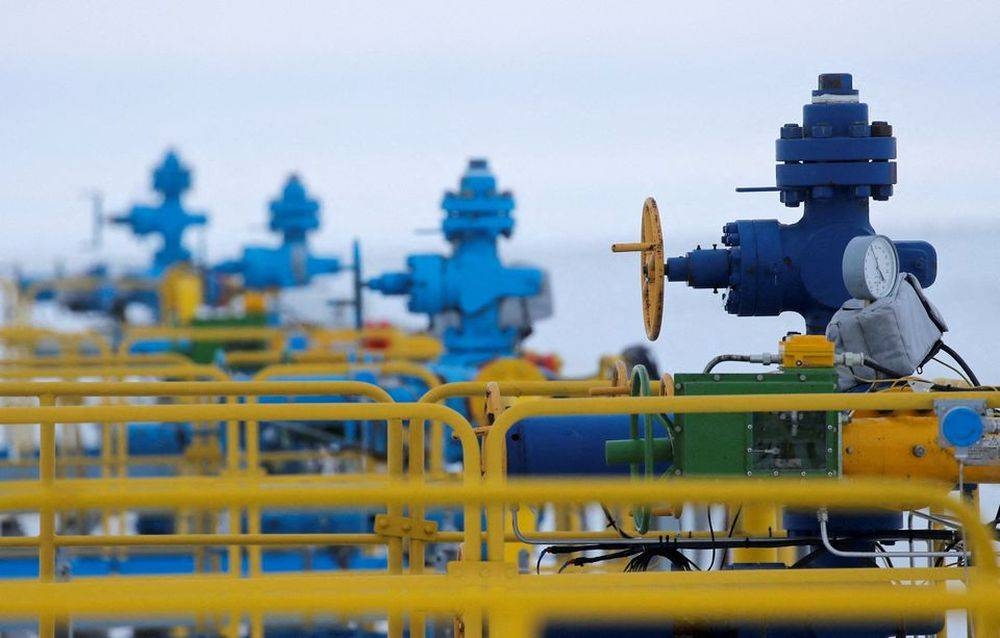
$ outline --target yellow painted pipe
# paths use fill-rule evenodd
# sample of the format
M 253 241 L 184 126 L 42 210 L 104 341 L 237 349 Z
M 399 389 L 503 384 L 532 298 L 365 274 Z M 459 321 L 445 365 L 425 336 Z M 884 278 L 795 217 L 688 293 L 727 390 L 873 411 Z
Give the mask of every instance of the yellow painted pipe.
M 842 427 L 842 464 L 844 474 L 854 476 L 885 476 L 933 479 L 957 483 L 959 479 L 959 466 L 951 450 L 942 448 L 938 442 L 939 425 L 936 416 L 903 415 L 856 417 Z M 964 480 L 970 483 L 1000 483 L 1000 465 L 965 465 Z

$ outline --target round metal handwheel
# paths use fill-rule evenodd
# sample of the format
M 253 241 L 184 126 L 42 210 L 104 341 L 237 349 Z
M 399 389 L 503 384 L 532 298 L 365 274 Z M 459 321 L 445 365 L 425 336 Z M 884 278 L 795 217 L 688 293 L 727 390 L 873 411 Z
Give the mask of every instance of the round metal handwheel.
M 649 340 L 657 340 L 661 328 L 664 302 L 664 282 L 665 270 L 664 247 L 659 211 L 655 199 L 649 196 L 644 202 L 641 219 L 641 233 L 639 242 L 612 244 L 612 252 L 640 252 L 640 280 L 644 326 Z
M 628 464 L 633 479 L 650 481 L 656 478 L 656 465 L 661 464 L 670 464 L 673 459 L 673 443 L 669 436 L 670 426 L 665 416 L 658 414 L 629 414 L 629 439 L 617 441 L 607 441 L 605 445 L 606 460 L 609 465 Z M 636 397 L 652 396 L 651 385 L 647 369 L 641 363 L 633 368 L 630 380 L 630 395 Z M 647 505 L 633 505 L 632 516 L 636 531 L 642 534 L 648 531 L 652 518 L 652 509 Z M 668 436 L 660 438 L 654 436 L 654 430 L 657 426 Z

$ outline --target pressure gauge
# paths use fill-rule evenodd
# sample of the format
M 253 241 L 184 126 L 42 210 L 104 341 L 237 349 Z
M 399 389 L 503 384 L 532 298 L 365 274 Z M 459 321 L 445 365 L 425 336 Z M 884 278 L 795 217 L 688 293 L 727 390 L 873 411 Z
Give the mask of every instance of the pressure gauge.
M 885 297 L 891 293 L 895 285 L 899 272 L 899 260 L 895 245 L 889 238 L 880 235 L 855 237 L 848 244 L 845 250 L 842 263 L 844 283 L 853 298 L 872 301 Z

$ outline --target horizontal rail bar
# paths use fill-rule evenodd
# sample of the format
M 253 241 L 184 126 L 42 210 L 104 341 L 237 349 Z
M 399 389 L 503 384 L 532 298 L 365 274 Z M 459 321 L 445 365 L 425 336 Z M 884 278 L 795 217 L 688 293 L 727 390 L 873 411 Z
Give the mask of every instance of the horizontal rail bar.
M 59 381 L 9 382 L 0 381 L 0 396 L 39 396 L 43 394 L 59 397 L 190 397 L 255 396 L 300 396 L 334 394 L 339 396 L 350 395 L 368 396 L 379 400 L 392 401 L 391 396 L 380 386 L 358 381 L 343 381 L 305 380 L 301 381 L 179 381 L 81 382 Z
M 246 580 L 212 576 L 145 578 L 83 578 L 61 583 L 0 582 L 0 616 L 30 618 L 44 611 L 65 616 L 78 614 L 108 616 L 230 612 L 350 614 L 403 613 L 418 610 L 441 614 L 456 614 L 468 609 L 488 609 L 491 618 L 506 616 L 584 621 L 593 619 L 638 621 L 680 617 L 702 620 L 819 620 L 823 621 L 868 620 L 900 616 L 915 619 L 932 619 L 957 608 L 995 615 L 995 592 L 952 591 L 930 586 L 900 587 L 887 584 L 866 584 L 801 586 L 760 584 L 726 597 L 717 589 L 696 585 L 704 574 L 686 571 L 681 579 L 669 572 L 638 574 L 567 574 L 560 576 L 557 588 L 549 578 L 530 576 L 451 577 L 438 575 L 338 574 L 260 577 Z

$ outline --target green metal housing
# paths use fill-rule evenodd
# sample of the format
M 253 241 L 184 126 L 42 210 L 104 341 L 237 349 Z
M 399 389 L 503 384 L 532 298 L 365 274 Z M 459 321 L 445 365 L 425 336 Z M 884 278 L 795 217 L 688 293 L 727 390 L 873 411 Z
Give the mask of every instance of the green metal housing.
M 837 476 L 840 470 L 839 443 L 839 414 L 835 412 L 786 412 L 761 413 L 701 413 L 674 416 L 674 474 L 693 475 L 800 476 Z M 680 395 L 723 395 L 828 393 L 837 391 L 837 378 L 834 369 L 816 368 L 766 374 L 679 374 L 675 376 L 675 394 Z

